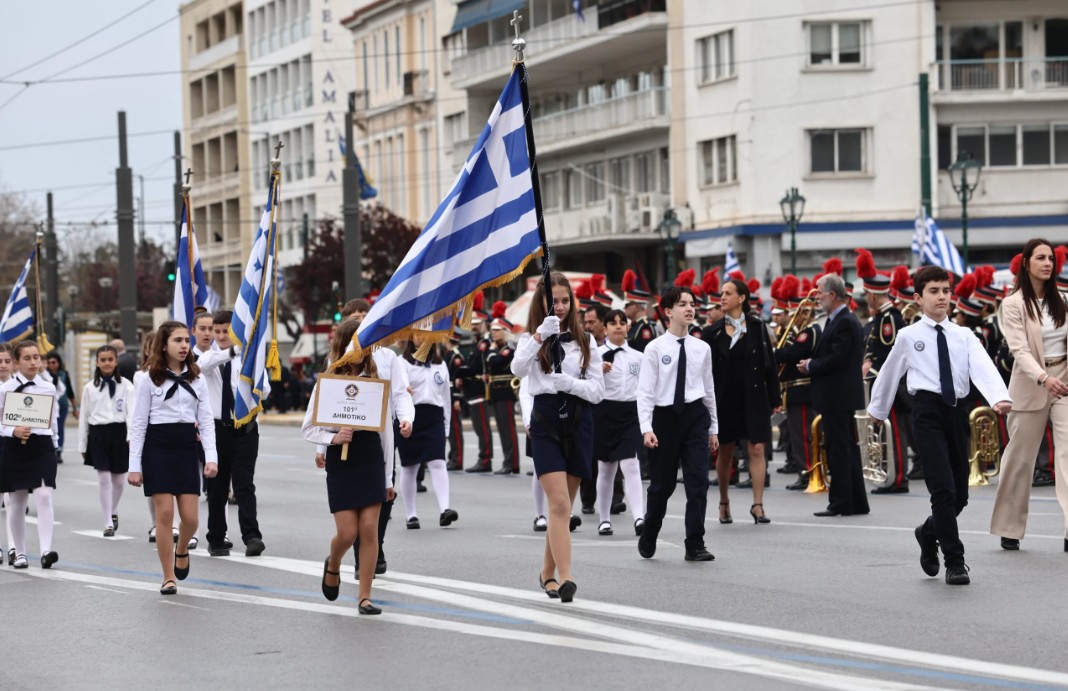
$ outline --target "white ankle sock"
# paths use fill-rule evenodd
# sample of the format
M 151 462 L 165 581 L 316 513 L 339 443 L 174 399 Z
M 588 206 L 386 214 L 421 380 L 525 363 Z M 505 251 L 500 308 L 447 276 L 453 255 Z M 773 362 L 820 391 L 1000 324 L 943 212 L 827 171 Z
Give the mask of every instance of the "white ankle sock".
M 400 492 L 405 508 L 407 520 L 417 516 L 416 502 L 418 465 L 412 466 L 401 466 L 400 471 Z

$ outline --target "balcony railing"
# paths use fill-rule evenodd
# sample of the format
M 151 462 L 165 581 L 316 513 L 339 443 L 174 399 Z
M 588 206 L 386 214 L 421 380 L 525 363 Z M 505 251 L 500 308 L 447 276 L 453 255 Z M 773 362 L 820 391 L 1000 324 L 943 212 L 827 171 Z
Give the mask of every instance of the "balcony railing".
M 612 129 L 660 118 L 668 114 L 668 90 L 662 87 L 650 90 L 640 91 L 592 105 L 588 105 L 536 118 L 533 127 L 539 143 L 548 144 L 567 139 L 572 139 L 593 133 L 604 133 L 608 135 Z
M 241 244 L 241 239 L 218 242 L 212 242 L 203 244 L 199 246 L 200 255 L 204 263 L 213 267 L 239 263 L 243 260 Z
M 1028 90 L 1035 91 L 1068 87 L 1068 58 L 1048 58 L 1038 59 L 1006 58 L 998 60 L 952 60 L 937 63 L 939 89 L 944 92 Z

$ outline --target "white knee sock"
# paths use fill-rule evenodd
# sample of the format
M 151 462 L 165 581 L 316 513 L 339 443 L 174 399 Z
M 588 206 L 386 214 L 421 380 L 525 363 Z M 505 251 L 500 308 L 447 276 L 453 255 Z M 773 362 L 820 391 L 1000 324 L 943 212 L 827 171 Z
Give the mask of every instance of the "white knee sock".
M 34 490 L 33 495 L 35 499 L 37 512 L 37 527 L 40 545 L 41 555 L 52 550 L 54 527 L 53 489 L 43 485 Z
M 535 516 L 546 516 L 546 496 L 543 488 L 537 476 L 535 475 L 532 482 L 532 491 L 535 509 Z
M 416 505 L 418 464 L 414 466 L 401 466 L 400 471 L 400 492 L 406 511 L 406 517 L 410 519 L 417 516 Z
M 617 462 L 607 461 L 598 461 L 598 476 L 596 482 L 596 500 L 599 512 L 600 522 L 610 522 L 610 513 L 614 488 L 614 480 L 618 464 Z
M 645 512 L 644 501 L 644 489 L 642 483 L 639 462 L 637 458 L 632 458 L 619 461 L 624 479 L 624 489 L 626 498 L 630 506 L 633 519 L 644 519 Z
M 105 526 L 113 528 L 111 516 L 114 502 L 113 496 L 114 486 L 111 473 L 107 471 L 98 471 L 99 498 L 104 517 Z
M 25 554 L 25 540 L 26 510 L 28 503 L 28 490 L 17 490 L 6 495 L 8 533 L 11 541 L 11 545 L 15 550 L 17 554 Z
M 123 493 L 126 482 L 126 473 L 111 473 L 111 484 L 112 488 L 111 505 L 111 515 L 117 515 L 119 502 Z M 108 520 L 111 519 L 109 514 Z
M 435 460 L 427 463 L 427 469 L 430 475 L 431 482 L 439 507 L 441 513 L 450 508 L 450 486 L 448 474 L 444 460 Z

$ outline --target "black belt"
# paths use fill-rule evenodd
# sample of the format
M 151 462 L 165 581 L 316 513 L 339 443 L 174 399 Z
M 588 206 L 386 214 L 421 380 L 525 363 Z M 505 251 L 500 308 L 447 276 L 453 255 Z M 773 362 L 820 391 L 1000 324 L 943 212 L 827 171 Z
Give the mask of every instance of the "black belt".
M 240 434 L 248 434 L 257 428 L 257 421 L 252 421 L 241 427 L 235 427 L 233 420 L 228 421 L 224 421 L 220 419 L 216 419 L 215 424 L 227 429 L 233 429 Z
M 1062 357 L 1051 359 L 1045 359 L 1044 363 L 1045 367 L 1052 367 L 1063 363 L 1068 360 L 1068 356 L 1060 356 Z
M 929 400 L 933 402 L 937 402 L 948 407 L 956 407 L 957 405 L 962 399 L 954 399 L 953 404 L 947 404 L 940 393 L 936 393 L 924 390 L 917 390 L 913 397 L 918 401 L 921 400 Z

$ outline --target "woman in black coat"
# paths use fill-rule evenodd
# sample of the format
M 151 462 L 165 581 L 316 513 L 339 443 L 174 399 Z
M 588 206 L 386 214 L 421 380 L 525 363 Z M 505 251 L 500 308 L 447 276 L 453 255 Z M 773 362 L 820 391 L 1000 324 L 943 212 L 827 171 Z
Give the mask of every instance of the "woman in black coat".
M 770 336 L 763 322 L 749 311 L 750 290 L 744 281 L 732 279 L 724 284 L 721 297 L 724 316 L 706 329 L 702 337 L 711 348 L 719 424 L 720 447 L 716 462 L 720 496 L 720 523 L 732 523 L 729 506 L 728 485 L 735 445 L 741 440 L 748 440 L 749 467 L 754 497 L 750 513 L 756 523 L 769 523 L 763 508 L 762 497 L 766 472 L 765 445 L 771 441 L 771 415 L 781 407 L 781 395 Z

